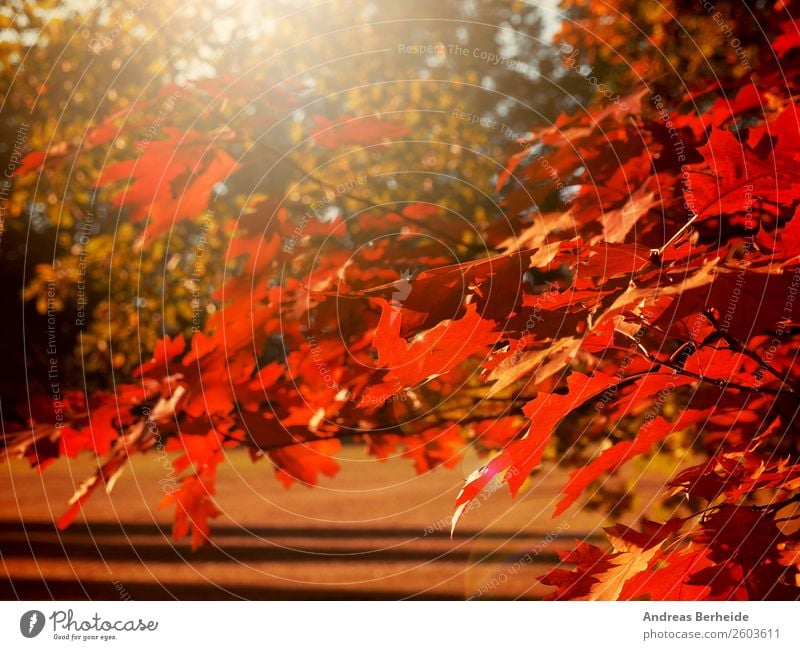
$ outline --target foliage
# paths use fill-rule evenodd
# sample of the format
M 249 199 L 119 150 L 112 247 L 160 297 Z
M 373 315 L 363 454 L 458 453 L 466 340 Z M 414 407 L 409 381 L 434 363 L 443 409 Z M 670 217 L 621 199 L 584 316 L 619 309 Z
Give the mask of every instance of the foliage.
M 459 106 L 420 81 L 369 100 L 373 86 L 352 90 L 333 113 L 304 98 L 303 81 L 278 69 L 196 80 L 182 88 L 179 106 L 151 138 L 152 118 L 177 90 L 170 82 L 89 123 L 83 135 L 29 154 L 20 170 L 20 188 L 40 177 L 56 185 L 67 161 L 81 169 L 86 181 L 132 230 L 125 242 L 157 262 L 133 274 L 163 273 L 158 290 L 167 304 L 186 303 L 186 276 L 166 274 L 187 263 L 190 275 L 208 232 L 218 271 L 201 277 L 203 313 L 198 327 L 187 330 L 185 313 L 152 345 L 152 354 L 111 391 L 66 391 L 54 401 L 44 394 L 18 410 L 18 421 L 7 428 L 5 452 L 23 455 L 42 468 L 60 455 L 92 452 L 104 457 L 102 467 L 80 487 L 60 524 L 67 527 L 95 488 L 114 482 L 130 454 L 163 446 L 178 453 L 184 480 L 162 505 L 175 508 L 175 537 L 191 533 L 194 546 L 208 539 L 216 470 L 227 448 L 245 445 L 255 459 L 269 458 L 282 482 L 311 484 L 338 471 L 336 455 L 342 440 L 361 442 L 378 458 L 400 450 L 422 471 L 453 464 L 468 443 L 488 456 L 486 464 L 468 479 L 456 502 L 453 527 L 484 490 L 502 480 L 516 495 L 547 459 L 573 468 L 554 512 L 599 495 L 606 476 L 623 474 L 631 460 L 664 452 L 686 456 L 671 477 L 661 505 L 664 520 L 609 527 L 607 549 L 580 541 L 559 566 L 542 578 L 558 599 L 794 599 L 800 595 L 798 421 L 800 322 L 795 306 L 800 280 L 800 115 L 797 102 L 800 30 L 780 2 L 762 17 L 773 47 L 748 39 L 749 68 L 715 79 L 699 63 L 687 67 L 683 86 L 667 95 L 641 83 L 655 64 L 646 49 L 635 75 L 613 77 L 625 91 L 617 102 L 595 96 L 589 109 L 560 114 L 552 124 L 537 123 L 498 173 L 467 156 L 457 134 L 440 143 L 436 129 L 424 145 L 430 161 L 414 148 L 420 125 L 404 111 Z M 481 192 L 435 170 L 459 168 L 464 159 L 474 164 L 460 172 L 496 179 L 497 213 L 462 216 Z M 43 268 L 27 290 L 40 297 L 55 271 L 67 286 L 76 279 L 62 255 L 62 266 Z M 672 23 L 653 47 L 669 50 Z M 725 60 L 728 41 L 721 39 L 714 61 Z M 595 3 L 580 3 L 577 10 L 603 13 Z M 612 20 L 608 39 L 620 38 Z M 641 19 L 666 24 L 661 15 Z

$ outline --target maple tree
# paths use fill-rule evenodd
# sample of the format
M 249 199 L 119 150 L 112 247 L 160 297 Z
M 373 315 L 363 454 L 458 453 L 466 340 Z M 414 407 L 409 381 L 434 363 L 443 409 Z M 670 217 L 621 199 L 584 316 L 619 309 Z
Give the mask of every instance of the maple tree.
M 202 79 L 181 90 L 181 114 L 151 137 L 152 116 L 177 90 L 170 84 L 90 122 L 81 138 L 29 153 L 16 172 L 22 184 L 102 151 L 107 157 L 89 185 L 132 226 L 131 244 L 169 259 L 173 231 L 198 245 L 196 225 L 213 229 L 222 265 L 208 296 L 215 306 L 191 332 L 166 330 L 126 380 L 104 391 L 65 390 L 58 400 L 40 395 L 21 406 L 4 431 L 4 449 L 43 469 L 60 456 L 89 452 L 103 457 L 98 472 L 81 485 L 57 525 L 67 527 L 94 490 L 114 482 L 130 456 L 163 444 L 177 455 L 183 482 L 160 505 L 175 508 L 174 536 L 200 545 L 211 533 L 215 476 L 228 448 L 246 446 L 255 460 L 269 458 L 280 482 L 312 484 L 337 472 L 336 455 L 343 439 L 360 442 L 379 459 L 401 450 L 420 472 L 455 464 L 467 445 L 486 455 L 486 463 L 468 478 L 455 503 L 454 528 L 484 490 L 503 481 L 515 496 L 546 460 L 572 468 L 555 507 L 556 515 L 602 492 L 606 477 L 680 439 L 689 459 L 671 476 L 662 501 L 663 520 L 612 526 L 605 547 L 580 541 L 543 580 L 556 599 L 794 599 L 800 597 L 800 454 L 798 420 L 800 321 L 796 306 L 800 280 L 800 105 L 800 25 L 781 1 L 760 15 L 773 47 L 747 39 L 748 68 L 689 66 L 677 92 L 644 85 L 650 51 L 625 73 L 606 72 L 625 91 L 618 103 L 595 97 L 586 109 L 562 113 L 550 124 L 535 124 L 495 174 L 500 215 L 470 220 L 428 194 L 383 202 L 358 192 L 358 181 L 318 179 L 307 155 L 284 159 L 261 137 L 295 109 L 302 87 L 280 82 L 257 94 L 246 76 Z M 411 142 L 415 125 L 386 111 L 311 116 L 297 142 L 347 161 L 338 173 L 373 174 L 372 157 Z M 247 185 L 272 166 L 288 165 L 319 193 L 310 218 L 295 198 L 298 182 Z M 578 2 L 577 8 L 600 18 L 629 4 Z M 348 211 L 331 210 L 330 184 L 347 199 Z M 586 34 L 567 22 L 556 40 Z M 721 38 L 717 60 L 730 62 L 729 44 Z M 616 23 L 608 38 L 628 43 Z M 667 29 L 652 46 L 668 49 Z M 598 47 L 579 42 L 585 56 Z

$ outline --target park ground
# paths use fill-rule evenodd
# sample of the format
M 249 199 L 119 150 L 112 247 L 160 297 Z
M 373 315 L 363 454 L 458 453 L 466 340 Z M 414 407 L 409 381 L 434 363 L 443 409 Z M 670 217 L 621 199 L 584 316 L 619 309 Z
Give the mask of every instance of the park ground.
M 72 526 L 60 533 L 51 522 L 62 513 L 74 487 L 93 470 L 92 459 L 63 460 L 39 474 L 20 459 L 0 465 L 0 599 L 408 599 L 536 599 L 550 590 L 535 579 L 558 562 L 557 551 L 572 547 L 576 538 L 601 543 L 604 520 L 600 514 L 576 508 L 555 520 L 550 515 L 566 473 L 548 469 L 533 477 L 524 493 L 512 500 L 503 486 L 467 513 L 450 539 L 449 520 L 455 498 L 464 479 L 480 462 L 469 454 L 456 469 L 439 469 L 418 477 L 408 459 L 394 458 L 382 463 L 365 457 L 362 448 L 344 447 L 339 475 L 313 488 L 298 484 L 287 490 L 275 479 L 269 462 L 252 463 L 246 453 L 234 450 L 219 470 L 216 503 L 223 514 L 212 522 L 211 544 L 192 551 L 188 540 L 171 539 L 171 511 L 157 508 L 164 492 L 165 467 L 155 455 L 136 457 L 109 494 L 98 491 Z M 642 494 L 658 486 L 642 484 Z

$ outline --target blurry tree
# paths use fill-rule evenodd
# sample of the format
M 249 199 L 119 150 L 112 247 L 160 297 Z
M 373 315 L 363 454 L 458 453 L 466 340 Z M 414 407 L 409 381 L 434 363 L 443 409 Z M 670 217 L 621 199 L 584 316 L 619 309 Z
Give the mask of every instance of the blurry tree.
M 140 126 L 145 145 L 163 138 L 169 127 L 192 125 L 220 89 L 202 87 L 204 79 L 221 78 L 232 84 L 207 130 L 214 130 L 263 108 L 230 89 L 262 89 L 266 97 L 277 80 L 289 100 L 279 121 L 237 143 L 242 164 L 260 161 L 260 178 L 238 178 L 239 187 L 223 188 L 233 212 L 242 208 L 242 188 L 252 197 L 276 195 L 291 186 L 283 206 L 296 223 L 316 205 L 321 220 L 380 204 L 402 213 L 402 201 L 435 203 L 446 215 L 444 228 L 456 259 L 470 257 L 483 225 L 503 217 L 490 195 L 503 156 L 532 124 L 553 118 L 563 101 L 564 89 L 538 72 L 553 70 L 556 53 L 539 38 L 543 20 L 534 6 L 523 2 L 399 2 L 355 0 L 320 3 L 259 1 L 172 4 L 142 1 L 105 0 L 90 10 L 81 2 L 14 1 L 1 8 L 0 71 L 6 91 L 0 110 L 1 141 L 13 144 L 22 129 L 21 151 L 46 150 L 63 161 L 40 176 L 21 176 L 5 194 L 1 298 L 17 313 L 24 309 L 26 336 L 20 318 L 8 323 L 0 347 L 12 377 L 27 371 L 34 384 L 48 367 L 46 330 L 48 286 L 59 292 L 58 347 L 64 379 L 99 386 L 108 385 L 111 371 L 129 372 L 164 334 L 190 333 L 200 303 L 205 315 L 216 306 L 211 296 L 220 285 L 227 232 L 195 222 L 177 223 L 166 238 L 141 247 L 141 227 L 91 189 L 91 181 L 132 143 L 103 133 L 104 142 L 87 141 L 87 133 L 100 117 L 116 112 L 122 123 L 140 117 L 136 108 L 147 103 L 150 113 Z M 390 117 L 404 124 L 403 143 L 384 149 L 366 148 L 335 158 L 307 137 L 330 120 L 358 112 Z M 7 144 L 0 161 L 4 166 L 14 149 Z M 204 253 L 199 261 L 193 251 L 202 239 Z M 577 94 L 584 86 L 574 79 Z

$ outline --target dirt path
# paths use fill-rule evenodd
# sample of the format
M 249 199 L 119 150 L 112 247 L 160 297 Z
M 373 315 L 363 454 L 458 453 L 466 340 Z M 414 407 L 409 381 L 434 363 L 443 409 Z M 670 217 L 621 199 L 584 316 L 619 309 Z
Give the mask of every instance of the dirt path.
M 547 591 L 534 578 L 557 562 L 556 549 L 571 547 L 575 538 L 600 538 L 597 515 L 580 512 L 551 520 L 553 498 L 566 477 L 561 473 L 542 473 L 523 496 L 512 502 L 504 487 L 467 514 L 451 541 L 447 520 L 463 478 L 477 466 L 476 458 L 467 458 L 460 468 L 416 476 L 407 460 L 396 459 L 383 463 L 365 459 L 362 449 L 345 449 L 339 476 L 313 489 L 297 485 L 287 491 L 273 478 L 269 463 L 252 464 L 244 453 L 234 453 L 220 471 L 217 504 L 224 514 L 213 523 L 213 544 L 192 553 L 186 540 L 175 542 L 170 538 L 170 511 L 158 510 L 164 467 L 153 457 L 138 458 L 117 483 L 111 500 L 104 492 L 93 497 L 80 520 L 60 535 L 51 523 L 62 511 L 73 486 L 91 472 L 91 460 L 59 462 L 42 476 L 18 461 L 0 467 L 0 598 L 75 598 L 193 599 L 466 598 L 537 598 Z

